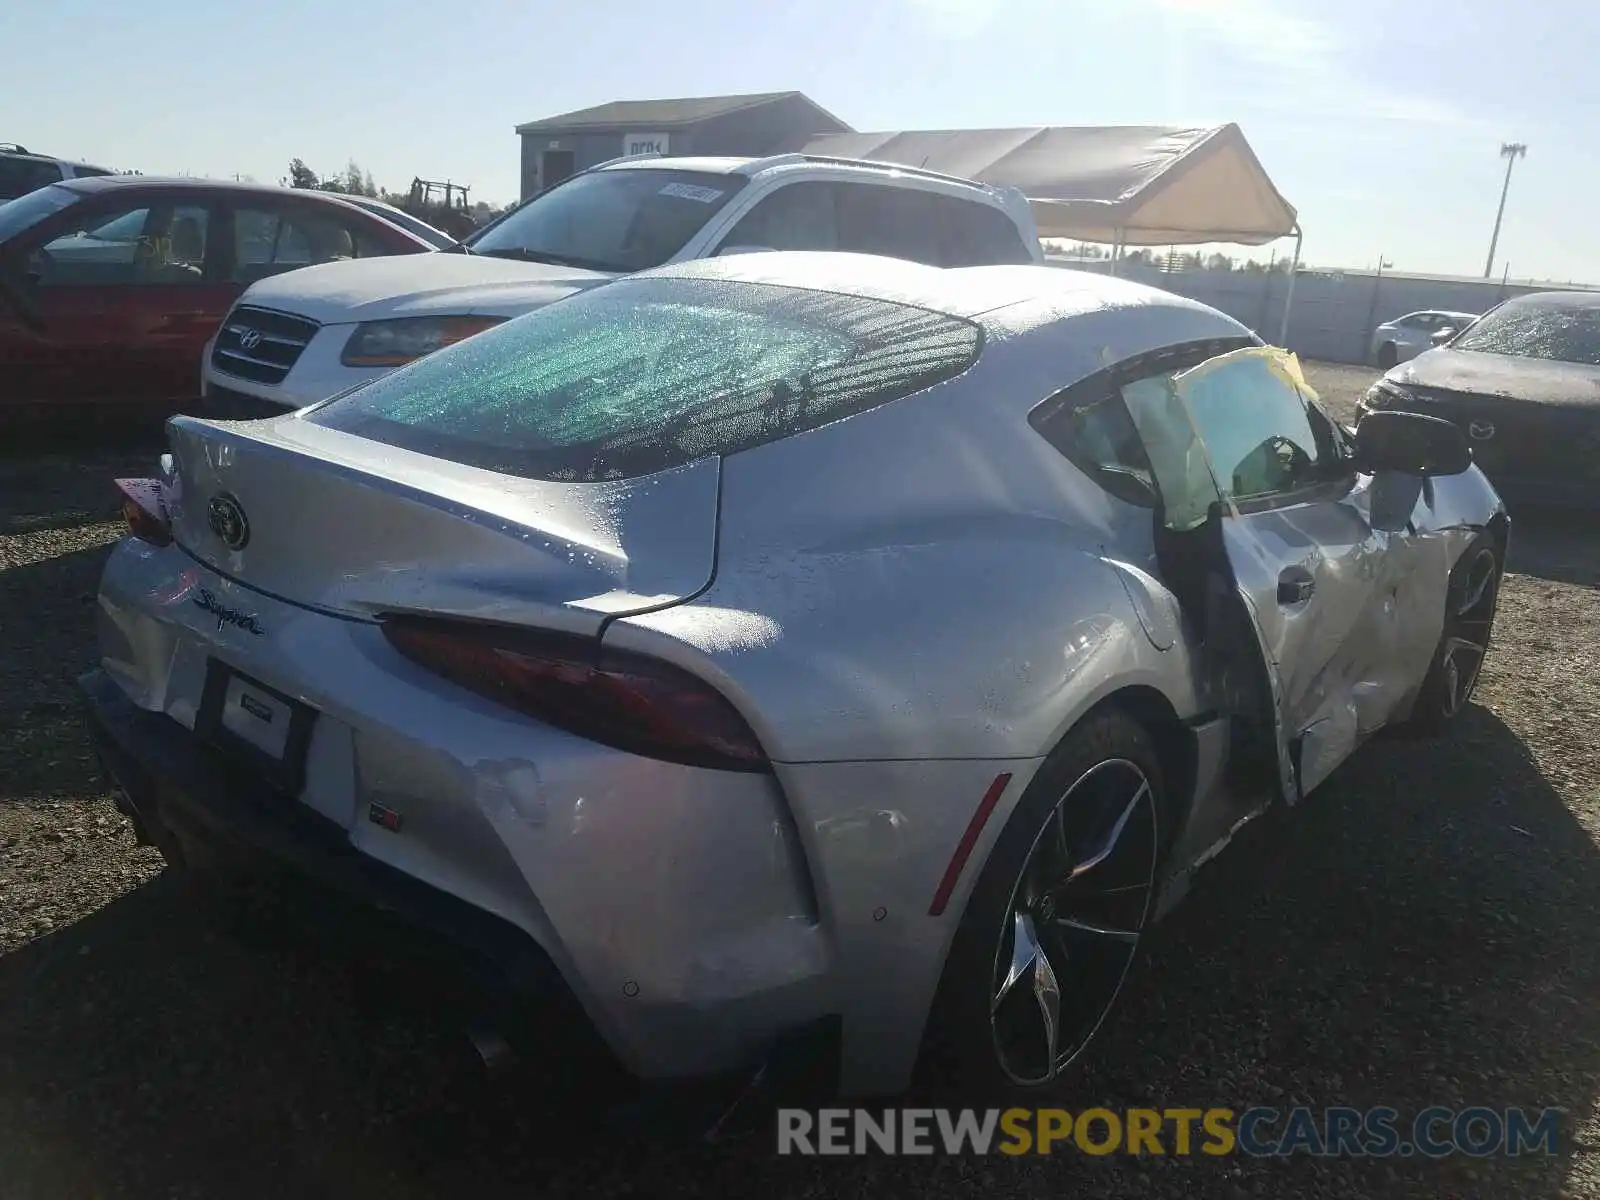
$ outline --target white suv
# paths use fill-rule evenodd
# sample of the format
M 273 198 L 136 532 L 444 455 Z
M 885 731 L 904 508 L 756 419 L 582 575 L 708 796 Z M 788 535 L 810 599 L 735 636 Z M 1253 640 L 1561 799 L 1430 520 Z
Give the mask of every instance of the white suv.
M 0 143 L 0 203 L 25 195 L 40 188 L 69 179 L 113 174 L 109 169 L 89 164 L 69 161 L 31 152 L 16 143 Z
M 1043 261 L 1033 217 L 1022 193 L 916 169 L 845 159 L 793 154 L 762 158 L 665 158 L 616 160 L 576 175 L 532 198 L 450 251 L 330 263 L 271 277 L 248 288 L 207 347 L 202 366 L 208 414 L 220 418 L 264 416 L 315 403 L 492 325 L 623 275 L 672 262 L 752 250 L 835 250 L 872 253 L 949 267 Z

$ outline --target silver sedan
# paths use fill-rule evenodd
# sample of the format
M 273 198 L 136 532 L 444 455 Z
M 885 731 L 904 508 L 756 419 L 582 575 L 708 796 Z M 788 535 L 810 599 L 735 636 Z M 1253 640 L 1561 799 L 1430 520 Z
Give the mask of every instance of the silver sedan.
M 548 306 L 311 409 L 255 422 L 173 419 L 161 476 L 122 482 L 131 534 L 112 553 L 99 591 L 100 666 L 82 681 L 105 761 L 138 825 L 175 863 L 207 864 L 217 841 L 295 868 L 506 964 L 517 987 L 559 996 L 634 1076 L 660 1081 L 755 1070 L 778 1048 L 815 1034 L 849 1095 L 902 1090 L 928 1037 L 972 1084 L 1045 1088 L 1085 1049 L 1111 1009 L 1146 932 L 1239 826 L 1270 804 L 1298 805 L 1375 731 L 1400 722 L 1437 730 L 1467 702 L 1488 644 L 1509 522 L 1454 426 L 1417 415 L 1376 413 L 1352 434 L 1320 408 L 1292 359 L 1204 305 L 1100 275 L 1024 266 L 943 270 L 853 255 L 757 254 L 663 268 Z
M 1426 310 L 1407 314 L 1378 326 L 1371 338 L 1371 360 L 1386 370 L 1415 357 L 1477 320 L 1476 314 L 1439 310 Z

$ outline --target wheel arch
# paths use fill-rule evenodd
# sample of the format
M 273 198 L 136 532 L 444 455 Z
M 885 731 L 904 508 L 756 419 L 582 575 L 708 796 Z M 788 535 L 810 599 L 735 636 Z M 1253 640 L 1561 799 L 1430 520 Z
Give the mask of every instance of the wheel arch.
M 1147 684 L 1126 684 L 1103 699 L 1074 724 L 1073 728 L 1102 710 L 1118 709 L 1136 721 L 1151 737 L 1162 774 L 1161 816 L 1167 823 L 1161 839 L 1168 850 L 1173 845 L 1193 803 L 1198 761 L 1196 742 L 1192 729 L 1180 718 L 1170 699 L 1158 689 Z

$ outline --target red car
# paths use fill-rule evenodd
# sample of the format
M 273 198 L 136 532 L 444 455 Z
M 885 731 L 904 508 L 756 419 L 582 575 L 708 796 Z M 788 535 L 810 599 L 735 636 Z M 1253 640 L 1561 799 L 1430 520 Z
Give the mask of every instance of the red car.
M 64 180 L 0 205 L 0 425 L 28 417 L 57 417 L 86 405 L 154 415 L 170 414 L 199 398 L 203 349 L 240 293 L 257 280 L 299 267 L 338 259 L 427 252 L 434 248 L 416 234 L 326 193 L 201 180 L 107 176 Z

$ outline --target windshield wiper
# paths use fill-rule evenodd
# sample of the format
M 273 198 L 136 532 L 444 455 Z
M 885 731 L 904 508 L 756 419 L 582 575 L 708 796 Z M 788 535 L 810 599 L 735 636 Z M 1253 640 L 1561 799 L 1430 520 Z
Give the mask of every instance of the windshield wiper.
M 506 247 L 472 252 L 479 255 L 505 258 L 520 261 L 542 263 L 615 273 L 627 270 L 613 264 L 572 256 L 561 255 L 546 251 L 540 251 L 519 247 Z

